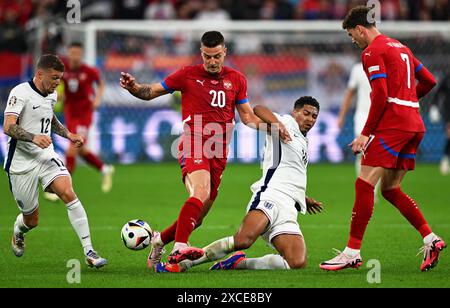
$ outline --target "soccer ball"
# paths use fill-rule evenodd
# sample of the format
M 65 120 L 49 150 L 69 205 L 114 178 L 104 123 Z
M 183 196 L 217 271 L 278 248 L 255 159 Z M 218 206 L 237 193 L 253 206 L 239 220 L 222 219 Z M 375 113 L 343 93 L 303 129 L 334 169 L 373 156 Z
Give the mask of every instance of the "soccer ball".
M 136 219 L 128 222 L 124 225 L 121 231 L 121 237 L 123 242 L 126 247 L 132 250 L 141 250 L 147 247 L 150 243 L 152 236 L 152 231 L 148 223 L 142 220 Z

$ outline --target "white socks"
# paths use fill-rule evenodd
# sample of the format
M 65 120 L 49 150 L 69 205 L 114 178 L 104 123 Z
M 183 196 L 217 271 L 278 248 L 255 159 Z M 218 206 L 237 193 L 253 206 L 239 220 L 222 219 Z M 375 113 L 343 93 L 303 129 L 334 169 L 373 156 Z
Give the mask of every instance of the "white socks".
M 218 240 L 203 248 L 205 252 L 204 256 L 194 261 L 186 260 L 180 263 L 186 270 L 194 266 L 209 262 L 218 260 L 224 257 L 230 253 L 234 251 L 234 237 L 231 236 Z M 287 262 L 279 255 L 272 254 L 257 258 L 249 258 L 245 259 L 238 263 L 236 269 L 251 269 L 255 270 L 262 269 L 288 269 L 290 268 Z
M 434 240 L 438 238 L 437 235 L 432 232 L 433 233 L 431 233 L 423 238 L 423 241 L 425 245 L 432 243 Z
M 203 248 L 205 255 L 198 259 L 193 261 L 189 260 L 182 261 L 180 264 L 187 269 L 188 269 L 194 266 L 209 262 L 218 260 L 222 258 L 228 254 L 234 251 L 234 239 L 231 235 L 230 237 L 223 238 L 214 242 Z
M 26 226 L 23 220 L 23 214 L 21 214 L 17 216 L 14 226 L 14 233 L 17 234 L 22 233 L 22 234 L 26 233 L 31 229 L 27 226 Z
M 81 203 L 77 198 L 70 203 L 66 204 L 68 212 L 68 216 L 71 223 L 75 231 L 79 238 L 83 248 L 85 255 L 91 250 L 93 250 L 90 233 L 88 221 L 86 213 Z
M 262 270 L 288 269 L 290 268 L 286 260 L 280 255 L 273 254 L 269 254 L 259 258 L 247 258 L 243 260 L 237 264 L 236 269 L 241 269 Z
M 346 247 L 343 252 L 346 255 L 351 258 L 353 258 L 357 256 L 360 252 L 360 250 L 356 249 L 352 249 L 348 247 Z

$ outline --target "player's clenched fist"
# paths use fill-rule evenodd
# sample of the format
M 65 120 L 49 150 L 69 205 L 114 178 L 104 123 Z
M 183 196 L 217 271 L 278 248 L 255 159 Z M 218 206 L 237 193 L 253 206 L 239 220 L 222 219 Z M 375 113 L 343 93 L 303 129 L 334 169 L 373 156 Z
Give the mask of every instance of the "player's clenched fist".
M 135 77 L 128 73 L 122 72 L 121 71 L 120 86 L 123 88 L 129 91 L 132 91 L 134 88 L 136 84 L 136 82 Z
M 68 139 L 75 144 L 76 147 L 80 147 L 84 144 L 84 140 L 83 137 L 77 134 L 68 133 Z
M 39 147 L 43 149 L 47 148 L 48 147 L 52 144 L 52 140 L 50 136 L 44 135 L 35 135 L 32 140 L 33 143 Z

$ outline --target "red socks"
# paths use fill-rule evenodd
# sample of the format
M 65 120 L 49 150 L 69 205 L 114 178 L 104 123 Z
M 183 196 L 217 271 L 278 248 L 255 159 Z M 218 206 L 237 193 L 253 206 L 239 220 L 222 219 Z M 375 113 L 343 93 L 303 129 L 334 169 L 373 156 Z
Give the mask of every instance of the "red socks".
M 355 184 L 355 189 L 356 193 L 355 202 L 353 210 L 350 231 L 350 238 L 348 242 L 347 247 L 354 249 L 360 249 L 364 233 L 371 217 L 373 212 L 374 204 L 374 187 L 370 184 L 359 178 L 358 178 Z
M 103 166 L 103 162 L 96 156 L 93 153 L 89 152 L 87 154 L 83 155 L 82 156 L 85 161 L 90 165 L 95 167 L 96 168 L 101 171 Z
M 175 221 L 172 225 L 160 233 L 161 240 L 165 245 L 171 242 L 175 239 L 175 236 L 177 228 L 177 221 Z
M 68 170 L 70 174 L 72 174 L 75 168 L 76 158 L 75 156 L 66 156 L 66 164 L 67 170 Z
M 175 238 L 175 242 L 187 243 L 188 239 L 190 235 L 194 229 L 200 217 L 203 204 L 200 200 L 194 197 L 190 197 L 185 203 L 182 208 L 179 215 L 178 219 L 178 223 L 176 229 Z
M 422 238 L 433 232 L 432 231 L 424 217 L 415 201 L 407 195 L 402 192 L 400 188 L 397 188 L 389 190 L 383 191 L 382 192 L 383 197 L 395 206 L 401 213 L 421 234 Z

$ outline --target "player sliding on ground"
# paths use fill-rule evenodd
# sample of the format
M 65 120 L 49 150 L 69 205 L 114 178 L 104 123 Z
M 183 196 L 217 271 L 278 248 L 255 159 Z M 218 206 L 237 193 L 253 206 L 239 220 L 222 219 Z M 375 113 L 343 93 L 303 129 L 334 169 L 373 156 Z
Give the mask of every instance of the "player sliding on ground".
M 446 247 L 444 241 L 433 232 L 421 212 L 416 202 L 402 191 L 401 184 L 404 177 L 409 170 L 414 170 L 416 153 L 425 132 L 425 127 L 420 114 L 419 99 L 426 95 L 436 84 L 434 77 L 414 56 L 408 47 L 398 41 L 381 34 L 378 30 L 374 21 L 369 21 L 370 8 L 363 6 L 357 6 L 350 11 L 343 22 L 343 27 L 348 33 L 354 43 L 363 50 L 362 55 L 363 67 L 372 87 L 370 111 L 365 125 L 359 137 L 355 138 L 351 145 L 354 153 L 363 153 L 361 172 L 355 184 L 356 194 L 350 229 L 350 237 L 346 248 L 334 258 L 321 264 L 321 269 L 336 271 L 351 267 L 356 268 L 363 264 L 360 252 L 363 236 L 373 212 L 374 204 L 374 187 L 381 178 L 381 191 L 384 198 L 395 206 L 400 212 L 421 235 L 424 244 L 423 249 L 424 257 L 420 269 L 424 271 L 432 268 L 437 264 L 440 251 Z M 419 80 L 417 86 L 415 78 Z
M 251 187 L 253 194 L 247 208 L 247 213 L 237 233 L 233 236 L 223 238 L 203 248 L 205 255 L 196 260 L 185 260 L 177 264 L 171 264 L 159 263 L 156 268 L 156 272 L 181 272 L 200 264 L 218 260 L 230 253 L 236 251 L 231 257 L 215 264 L 210 269 L 215 270 L 248 269 L 300 269 L 306 266 L 307 258 L 305 242 L 297 220 L 298 212 L 307 213 L 315 213 L 323 211 L 322 204 L 306 196 L 307 170 L 307 151 L 308 141 L 306 137 L 307 133 L 315 124 L 318 116 L 320 107 L 318 102 L 313 97 L 302 97 L 296 101 L 291 115 L 276 116 L 267 108 L 260 106 L 254 108 L 255 114 L 265 122 L 275 123 L 282 122 L 287 129 L 293 139 L 286 143 L 280 141 L 276 132 L 272 129 L 272 133 L 267 135 L 263 163 L 263 177 Z M 249 248 L 260 236 L 280 254 L 271 254 L 258 258 L 246 258 L 245 252 L 239 251 Z
M 25 247 L 25 233 L 38 226 L 39 206 L 38 202 L 39 192 L 38 184 L 41 183 L 44 191 L 53 192 L 66 204 L 69 219 L 82 244 L 87 264 L 92 267 L 100 268 L 106 264 L 107 260 L 98 256 L 92 245 L 87 215 L 80 201 L 73 190 L 70 174 L 54 150 L 51 137 L 51 132 L 68 139 L 78 147 L 83 146 L 83 138 L 79 135 L 69 132 L 59 121 L 55 115 L 53 109 L 57 100 L 56 88 L 60 82 L 64 71 L 64 65 L 56 55 L 44 55 L 39 58 L 35 75 L 33 80 L 21 84 L 12 89 L 9 96 L 7 106 L 5 110 L 4 131 L 9 137 L 7 155 L 4 167 L 9 179 L 10 187 L 14 198 L 21 212 L 16 219 L 12 239 L 12 248 L 15 255 L 20 258 L 24 253 Z
M 190 196 L 182 206 L 177 220 L 170 226 L 160 233 L 154 232 L 151 245 L 151 250 L 147 262 L 149 268 L 153 269 L 161 260 L 164 250 L 164 246 L 175 240 L 174 248 L 169 256 L 169 262 L 177 263 L 186 258 L 195 259 L 201 256 L 203 252 L 199 249 L 189 247 L 187 243 L 190 235 L 194 229 L 199 227 L 210 209 L 217 196 L 222 174 L 226 166 L 229 140 L 231 139 L 236 108 L 242 122 L 247 125 L 255 128 L 263 121 L 253 114 L 247 95 L 247 82 L 245 76 L 239 72 L 224 65 L 227 50 L 222 33 L 215 31 L 210 31 L 203 34 L 201 39 L 200 50 L 203 61 L 202 64 L 183 67 L 170 75 L 162 82 L 150 84 L 140 84 L 136 82 L 134 77 L 127 73 L 122 73 L 119 84 L 137 98 L 151 100 L 157 97 L 176 91 L 181 91 L 182 101 L 183 132 L 179 146 L 179 155 L 178 159 L 182 172 L 182 179 Z M 280 136 L 287 141 L 290 137 L 283 125 L 280 125 Z

